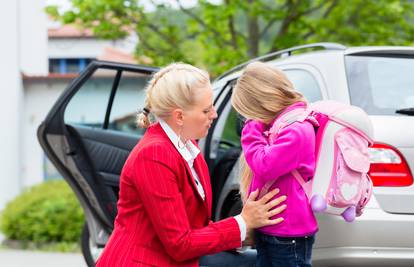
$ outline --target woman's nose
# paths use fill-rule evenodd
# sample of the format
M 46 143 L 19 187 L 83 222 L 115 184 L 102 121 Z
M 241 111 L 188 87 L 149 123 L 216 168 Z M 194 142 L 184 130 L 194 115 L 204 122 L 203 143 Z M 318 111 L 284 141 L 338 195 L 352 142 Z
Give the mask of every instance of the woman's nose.
M 217 112 L 216 111 L 215 107 L 213 107 L 212 111 L 213 111 L 210 119 L 213 120 L 217 118 L 218 116 Z

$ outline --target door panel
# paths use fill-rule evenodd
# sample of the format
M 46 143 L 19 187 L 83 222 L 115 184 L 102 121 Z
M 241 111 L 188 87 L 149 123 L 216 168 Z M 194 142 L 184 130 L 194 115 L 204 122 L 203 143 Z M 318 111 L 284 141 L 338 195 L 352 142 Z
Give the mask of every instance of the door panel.
M 137 110 L 143 108 L 145 94 L 144 89 L 151 74 L 158 70 L 157 68 L 107 62 L 94 61 L 67 88 L 55 104 L 38 130 L 38 138 L 48 157 L 57 168 L 75 192 L 87 214 L 88 219 L 92 216 L 104 227 L 110 232 L 116 215 L 116 203 L 118 198 L 119 178 L 123 165 L 129 153 L 145 132 L 135 126 L 135 115 Z
M 79 126 L 75 127 L 68 125 L 67 127 L 70 134 L 67 138 L 73 143 L 72 147 L 77 150 L 72 150 L 73 156 L 72 156 L 82 175 L 90 184 L 94 184 L 93 190 L 97 195 L 102 196 L 100 200 L 102 207 L 112 220 L 115 218 L 117 212 L 116 207 L 116 203 L 118 199 L 119 183 L 120 174 L 124 163 L 133 147 L 136 145 L 140 138 L 138 137 L 106 130 L 97 129 Z

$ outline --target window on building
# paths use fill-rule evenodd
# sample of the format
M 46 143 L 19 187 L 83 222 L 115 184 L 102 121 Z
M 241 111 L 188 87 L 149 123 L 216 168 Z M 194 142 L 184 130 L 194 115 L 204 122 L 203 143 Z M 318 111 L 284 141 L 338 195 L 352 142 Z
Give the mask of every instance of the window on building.
M 62 74 L 71 73 L 77 73 L 83 70 L 93 59 L 91 58 L 52 58 L 54 59 L 49 59 L 49 73 L 58 73 Z

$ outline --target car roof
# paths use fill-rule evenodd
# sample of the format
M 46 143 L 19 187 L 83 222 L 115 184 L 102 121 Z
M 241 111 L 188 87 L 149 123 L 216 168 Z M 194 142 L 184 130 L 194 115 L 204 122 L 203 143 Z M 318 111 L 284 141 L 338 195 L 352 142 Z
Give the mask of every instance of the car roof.
M 345 55 L 368 54 L 383 54 L 381 53 L 388 54 L 405 54 L 410 55 L 414 54 L 414 47 L 404 46 L 362 46 L 358 47 L 350 47 L 343 51 Z
M 340 44 L 330 43 L 317 43 L 307 45 L 294 47 L 282 50 L 278 52 L 266 55 L 256 58 L 252 59 L 233 68 L 223 74 L 217 78 L 214 82 L 216 84 L 220 84 L 225 83 L 231 80 L 238 78 L 245 65 L 251 62 L 264 60 L 262 62 L 270 63 L 283 62 L 285 59 L 302 55 L 306 55 L 318 53 L 330 54 L 335 53 L 335 54 L 340 53 L 344 55 L 376 55 L 380 54 L 395 55 L 414 55 L 414 47 L 404 46 L 364 46 L 346 47 Z M 313 51 L 308 51 L 303 53 L 295 54 L 291 55 L 290 53 L 294 51 L 298 51 L 304 48 L 310 48 L 313 47 L 321 47 L 324 49 Z M 280 57 L 267 60 L 265 59 L 269 56 L 273 56 L 271 54 L 280 56 Z

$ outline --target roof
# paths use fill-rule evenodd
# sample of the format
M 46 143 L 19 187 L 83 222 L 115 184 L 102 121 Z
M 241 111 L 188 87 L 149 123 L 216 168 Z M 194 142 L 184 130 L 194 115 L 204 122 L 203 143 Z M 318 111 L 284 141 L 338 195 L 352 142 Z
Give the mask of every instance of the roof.
M 350 47 L 344 51 L 346 55 L 359 54 L 382 54 L 380 53 L 389 54 L 414 54 L 414 47 L 410 46 L 361 46 L 357 47 Z
M 76 73 L 69 73 L 65 74 L 55 73 L 50 73 L 46 75 L 28 75 L 22 72 L 21 74 L 22 78 L 24 81 L 29 80 L 38 80 L 36 81 L 45 80 L 52 80 L 50 79 L 59 80 L 63 80 L 68 79 L 70 80 L 75 78 L 80 74 Z
M 120 63 L 135 64 L 138 62 L 137 61 L 132 54 L 127 53 L 113 47 L 105 47 L 101 55 L 97 57 L 98 60 L 109 61 L 117 62 Z
M 95 37 L 92 30 L 90 29 L 82 29 L 75 25 L 72 24 L 68 25 L 64 25 L 54 28 L 49 28 L 48 31 L 48 37 L 51 38 L 77 38 L 81 37 L 88 38 L 93 38 Z

